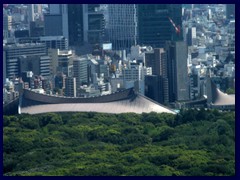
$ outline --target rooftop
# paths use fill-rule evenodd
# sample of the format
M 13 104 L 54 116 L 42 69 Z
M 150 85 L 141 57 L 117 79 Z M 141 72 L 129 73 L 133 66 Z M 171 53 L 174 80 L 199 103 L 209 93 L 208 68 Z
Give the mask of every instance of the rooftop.
M 215 91 L 217 92 L 216 96 L 216 100 L 215 98 L 212 103 L 215 105 L 220 106 L 231 105 L 235 105 L 235 94 L 229 95 L 222 92 L 218 89 Z
M 174 111 L 142 95 L 134 93 L 130 88 L 129 90 L 125 90 L 121 92 L 117 92 L 113 94 L 92 98 L 64 98 L 58 99 L 61 97 L 51 97 L 49 96 L 28 91 L 24 92 L 28 94 L 22 96 L 22 101 L 19 107 L 19 113 L 38 114 L 42 113 L 55 112 L 91 112 L 112 113 L 117 114 L 122 113 L 126 113 L 130 112 L 140 114 L 144 112 L 147 113 L 152 112 L 177 114 Z M 49 98 L 51 101 L 48 102 Z M 46 101 L 45 98 L 44 96 L 46 96 Z M 55 101 L 55 103 L 51 102 Z

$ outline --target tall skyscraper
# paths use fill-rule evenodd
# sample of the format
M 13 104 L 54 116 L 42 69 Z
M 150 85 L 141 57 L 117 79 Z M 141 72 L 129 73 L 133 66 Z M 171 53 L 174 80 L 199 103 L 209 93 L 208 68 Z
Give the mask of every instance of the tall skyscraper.
M 189 80 L 188 76 L 187 65 L 188 49 L 186 43 L 183 41 L 174 42 L 169 40 L 166 44 L 167 66 L 168 71 L 167 73 L 169 85 L 169 101 L 171 102 L 178 101 L 182 101 L 189 100 Z
M 162 72 L 165 67 L 165 66 L 163 67 L 162 63 L 166 61 L 165 58 L 165 52 L 163 48 L 155 48 L 153 51 L 149 52 L 148 51 L 145 55 L 145 62 L 147 67 L 152 67 L 152 74 L 155 75 L 160 75 L 164 72 Z
M 154 48 L 154 52 L 145 54 L 147 55 L 145 60 L 146 62 L 146 66 L 150 66 L 153 67 L 153 76 L 148 76 L 145 82 L 145 95 L 152 98 L 160 103 L 164 103 L 166 104 L 171 103 L 177 101 L 184 101 L 189 100 L 189 81 L 187 69 L 187 63 L 188 51 L 186 43 L 183 41 L 166 41 L 165 49 L 161 48 Z
M 147 87 L 145 90 L 146 95 L 150 98 L 152 98 L 156 101 L 160 103 L 169 103 L 169 89 L 167 69 L 167 60 L 166 53 L 163 48 L 155 48 L 153 52 L 149 53 L 146 53 L 146 59 L 145 57 L 146 64 L 147 65 L 145 66 L 152 67 L 153 73 L 154 76 L 149 76 L 145 84 Z
M 69 34 L 68 29 L 69 31 L 68 24 L 68 11 L 67 4 L 51 4 L 49 5 L 50 11 L 50 13 L 45 15 L 44 17 L 45 27 L 45 36 L 63 36 L 68 39 L 69 39 Z
M 84 27 L 83 16 L 83 4 L 68 4 L 68 19 L 69 27 L 69 45 L 72 46 L 78 46 L 83 44 L 84 40 L 84 32 L 83 25 Z
M 105 21 L 103 11 L 101 8 L 100 4 L 88 4 L 88 21 L 87 26 L 88 24 L 87 31 L 88 29 L 87 39 L 88 37 L 87 41 L 91 44 L 95 44 L 104 42 L 103 41 L 103 39 L 105 27 Z
M 137 6 L 134 4 L 109 4 L 108 6 L 109 20 L 108 24 L 109 38 L 113 45 L 113 49 L 116 50 L 122 50 L 127 49 L 125 50 L 130 50 L 131 46 L 138 44 L 137 43 Z
M 62 30 L 63 25 L 62 24 L 62 16 L 59 14 L 45 14 L 44 17 L 44 35 L 47 36 L 61 36 L 63 35 Z
M 182 25 L 182 19 L 181 21 L 182 13 L 182 8 L 181 4 L 139 4 L 138 7 L 138 20 L 139 40 L 139 44 L 142 45 L 149 45 L 155 48 L 158 47 L 158 48 L 162 48 L 165 46 L 165 42 L 171 40 L 182 40 L 183 38 L 181 29 Z M 170 20 L 171 19 L 178 28 L 180 28 L 180 33 L 177 33 L 173 25 Z
M 102 42 L 102 38 L 104 31 L 104 18 L 103 13 L 100 9 L 100 4 L 50 4 L 50 13 L 45 16 L 45 36 L 63 36 L 67 38 L 70 46 L 81 46 L 85 44 L 83 43 L 88 43 L 93 44 Z
M 69 30 L 68 23 L 69 25 L 68 20 L 68 8 L 67 6 L 69 5 L 65 4 L 61 4 L 61 10 L 62 18 L 63 32 L 63 36 L 67 38 L 68 40 L 69 38 Z

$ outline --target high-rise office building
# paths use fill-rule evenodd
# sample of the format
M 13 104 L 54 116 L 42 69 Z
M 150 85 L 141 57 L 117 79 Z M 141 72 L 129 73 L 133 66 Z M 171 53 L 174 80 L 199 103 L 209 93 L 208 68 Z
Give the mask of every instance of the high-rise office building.
M 70 74 L 69 70 L 69 66 L 70 66 L 74 63 L 72 62 L 73 52 L 71 50 L 67 50 L 61 51 L 58 50 L 58 62 L 57 71 L 62 72 L 66 75 L 69 76 Z
M 19 57 L 24 55 L 27 56 L 39 55 L 40 56 L 46 56 L 47 54 L 47 49 L 45 44 L 37 43 L 35 44 L 23 44 L 5 45 L 3 47 L 3 56 L 4 66 L 3 68 L 6 75 L 3 76 L 10 79 L 11 79 L 14 77 L 18 77 L 19 75 Z
M 167 74 L 169 85 L 169 100 L 170 102 L 179 101 L 184 101 L 189 100 L 189 81 L 187 67 L 188 49 L 186 43 L 183 41 L 174 42 L 169 40 L 166 44 L 167 65 Z
M 181 16 L 182 18 L 182 8 L 181 4 L 139 4 L 138 7 L 138 16 L 139 44 L 142 45 L 149 45 L 155 48 L 157 48 L 155 47 L 161 48 L 165 46 L 165 42 L 169 40 L 182 40 L 183 38 L 181 29 L 182 23 Z M 180 33 L 177 33 L 175 29 L 170 20 L 171 19 L 178 28 L 180 28 Z
M 109 67 L 105 60 L 102 59 L 97 61 L 98 62 L 99 70 L 99 77 L 102 73 L 104 76 L 104 78 L 108 78 L 109 76 Z
M 65 96 L 72 97 L 76 97 L 76 78 L 74 77 L 67 77 L 65 80 Z
M 125 85 L 125 87 L 132 87 L 130 86 L 134 85 L 136 91 L 137 91 L 142 94 L 144 94 L 144 80 L 146 75 L 152 75 L 152 68 L 150 67 L 144 67 L 142 63 L 138 64 L 136 63 L 132 63 L 127 67 L 122 69 L 122 74 Z
M 54 49 L 67 50 L 68 48 L 68 39 L 63 36 L 42 36 L 41 38 L 40 36 L 38 42 L 43 43 L 45 43 L 47 48 Z
M 191 46 L 196 44 L 197 40 L 196 31 L 196 27 L 190 27 L 192 28 L 188 28 L 187 38 L 187 42 L 188 46 Z
M 90 59 L 88 63 L 88 79 L 90 80 L 87 80 L 93 84 L 97 84 L 97 77 L 99 77 L 100 71 L 99 63 L 94 59 Z
M 145 95 L 155 100 L 160 103 L 164 103 L 166 104 L 171 103 L 177 101 L 184 101 L 189 100 L 189 80 L 187 68 L 188 49 L 186 43 L 183 41 L 167 41 L 165 49 L 161 48 L 155 48 L 153 52 L 146 53 L 145 61 L 147 66 L 153 67 L 153 76 L 148 76 L 145 82 Z
M 132 46 L 137 44 L 137 5 L 133 4 L 109 4 L 108 7 L 109 18 L 108 27 L 109 38 L 110 42 L 112 42 L 114 51 L 115 50 L 123 50 L 125 49 L 129 51 L 131 47 Z
M 123 75 L 123 79 L 126 81 L 131 81 L 144 80 L 144 76 L 147 75 L 152 75 L 152 68 L 150 67 L 144 67 L 141 63 L 140 65 L 134 64 L 136 65 L 132 65 L 128 68 L 124 68 L 122 71 Z
M 94 44 L 101 43 L 103 38 L 104 32 L 104 17 L 103 12 L 100 7 L 100 4 L 69 4 L 68 7 L 68 13 L 69 31 L 70 45 L 75 46 L 84 45 L 82 44 L 87 43 Z
M 105 28 L 105 24 L 104 15 L 102 9 L 100 8 L 100 4 L 88 4 L 88 24 L 87 22 L 88 27 L 87 28 L 88 32 L 87 37 L 88 35 L 87 40 L 90 44 L 95 44 L 102 43 L 103 41 L 104 32 Z
M 59 14 L 47 14 L 45 15 L 44 16 L 44 32 L 45 36 L 61 36 L 63 35 L 62 30 L 62 21 L 61 17 L 63 17 Z
M 161 82 L 162 78 L 160 76 L 156 75 L 146 75 L 145 78 L 145 93 L 144 91 L 145 96 L 146 96 L 157 102 L 162 103 L 164 102 L 163 96 L 162 85 L 162 80 Z
M 152 74 L 155 75 L 156 75 L 156 69 L 154 63 L 155 63 L 154 58 L 155 60 L 155 55 L 153 50 L 151 51 L 149 51 L 145 53 L 145 66 L 150 67 L 152 67 Z
M 63 36 L 68 39 L 69 39 L 68 16 L 68 5 L 66 4 L 51 4 L 49 5 L 50 9 L 50 13 L 45 15 L 44 17 L 45 29 L 45 35 L 48 36 Z
M 36 75 L 41 75 L 42 77 L 46 77 L 46 78 L 50 76 L 50 57 L 48 56 L 38 56 L 35 55 L 31 56 L 20 56 L 19 59 L 19 66 L 20 64 L 19 70 L 19 74 L 26 71 L 31 71 Z
M 169 101 L 169 89 L 167 69 L 167 62 L 166 53 L 163 48 L 155 48 L 154 51 L 146 53 L 145 62 L 146 62 L 146 66 L 151 67 L 152 67 L 154 76 L 149 76 L 145 84 L 147 87 L 145 90 L 146 95 L 150 98 L 154 97 L 153 99 L 160 103 L 166 103 L 166 105 Z
M 50 77 L 50 66 L 51 58 L 48 56 L 41 56 L 39 60 L 39 65 L 40 63 L 39 67 L 40 71 L 40 75 L 46 78 Z
M 161 84 L 160 85 L 161 91 L 158 93 L 160 93 L 162 97 L 161 98 L 162 101 L 159 103 L 165 103 L 165 104 L 169 103 L 169 85 L 168 76 L 167 71 L 168 73 L 167 64 L 167 58 L 165 50 L 162 48 L 157 48 L 153 50 L 155 51 L 154 52 L 155 56 L 156 75 L 160 76 L 160 80 L 159 80 Z
M 67 38 L 70 46 L 81 46 L 85 43 L 92 43 L 90 44 L 101 43 L 104 31 L 104 18 L 102 10 L 101 12 L 100 4 L 50 4 L 50 14 L 45 15 L 44 19 L 45 23 L 45 36 L 63 36 Z
M 83 4 L 68 4 L 68 18 L 69 36 L 69 45 L 72 46 L 79 46 L 83 44 L 84 40 L 84 32 L 83 25 L 84 27 L 83 16 Z
M 44 35 L 44 22 L 39 20 L 35 20 L 37 21 L 30 22 L 30 27 L 29 31 L 30 33 L 30 37 L 39 37 Z
M 73 77 L 77 78 L 76 79 L 76 83 L 77 87 L 77 90 L 81 85 L 89 83 L 88 82 L 88 59 L 86 58 L 74 57 L 73 60 Z

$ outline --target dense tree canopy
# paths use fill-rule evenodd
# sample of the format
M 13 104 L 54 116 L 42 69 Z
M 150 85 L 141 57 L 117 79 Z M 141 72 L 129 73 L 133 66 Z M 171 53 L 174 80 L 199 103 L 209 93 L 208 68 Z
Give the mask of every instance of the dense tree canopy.
M 63 113 L 59 114 L 51 113 L 32 116 L 28 115 L 4 116 L 4 131 L 3 142 L 4 140 L 3 153 L 4 175 L 14 176 L 49 175 L 66 175 L 83 176 L 87 175 L 104 176 L 126 176 L 130 175 L 141 176 L 180 176 L 185 175 L 189 176 L 224 175 L 235 175 L 235 112 L 219 112 L 215 110 L 202 110 L 181 110 L 179 114 L 175 115 L 170 114 L 144 113 L 141 115 L 130 113 L 123 114 L 83 113 Z

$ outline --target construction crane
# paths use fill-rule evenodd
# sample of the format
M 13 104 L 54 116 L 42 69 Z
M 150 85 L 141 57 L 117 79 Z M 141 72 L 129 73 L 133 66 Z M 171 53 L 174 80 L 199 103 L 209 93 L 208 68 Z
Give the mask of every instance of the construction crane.
M 176 32 L 179 36 L 181 31 L 181 30 L 179 25 L 178 28 L 170 17 L 168 17 L 169 20 L 175 29 Z

